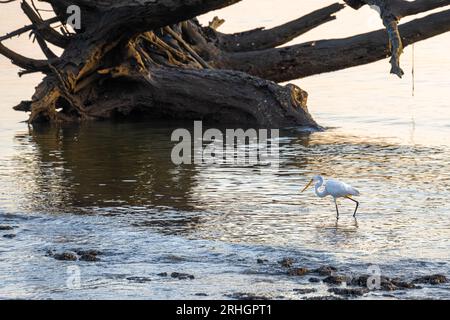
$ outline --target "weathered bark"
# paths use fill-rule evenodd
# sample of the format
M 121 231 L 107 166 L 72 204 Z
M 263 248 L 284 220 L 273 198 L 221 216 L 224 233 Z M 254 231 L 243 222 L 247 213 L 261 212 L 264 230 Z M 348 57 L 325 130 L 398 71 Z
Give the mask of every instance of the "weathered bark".
M 24 69 L 29 70 L 45 72 L 49 72 L 48 62 L 45 60 L 37 60 L 28 58 L 21 55 L 7 48 L 7 47 L 0 43 L 0 53 L 10 60 L 14 64 Z
M 344 0 L 348 5 L 355 9 L 359 9 L 361 7 L 365 5 L 375 5 L 383 9 L 388 10 L 399 19 L 407 16 L 414 15 L 449 5 L 450 5 L 450 0 L 416 0 L 411 2 L 404 0 Z
M 260 50 L 272 48 L 282 45 L 315 28 L 325 23 L 336 19 L 334 14 L 343 9 L 344 5 L 337 3 L 313 12 L 312 13 L 290 22 L 272 29 L 258 29 L 240 33 L 228 35 L 228 34 L 217 33 L 220 48 L 226 51 L 234 52 L 238 52 Z
M 236 123 L 254 125 L 266 127 L 291 126 L 301 123 L 317 127 L 316 123 L 309 115 L 306 107 L 307 93 L 293 85 L 281 87 L 274 83 L 234 71 L 185 69 L 179 70 L 172 68 L 163 67 L 153 69 L 150 77 L 140 74 L 128 75 L 121 79 L 111 79 L 109 84 L 104 86 L 105 90 L 100 93 L 97 102 L 84 109 L 90 115 L 98 118 L 127 117 L 131 115 L 147 116 L 153 118 L 178 119 L 201 119 L 206 122 L 226 123 L 231 124 Z M 121 92 L 118 97 L 117 90 Z M 223 89 L 225 83 L 227 87 Z
M 366 4 L 378 9 L 380 13 L 380 16 L 387 31 L 388 35 L 391 54 L 391 73 L 396 75 L 401 78 L 404 74 L 404 72 L 400 66 L 400 57 L 403 52 L 404 47 L 398 27 L 399 20 L 406 16 L 416 14 L 445 6 L 450 5 L 450 0 L 418 0 L 411 2 L 404 0 L 343 0 L 356 9 L 357 9 Z
M 343 39 L 315 41 L 287 47 L 258 51 L 229 54 L 224 57 L 222 62 L 224 66 L 278 82 L 283 82 L 331 71 L 335 71 L 373 62 L 389 57 L 388 36 L 385 30 L 380 30 Z M 441 34 L 450 30 L 450 10 L 433 14 L 429 16 L 409 22 L 399 27 L 404 46 Z
M 46 75 L 31 100 L 20 103 L 15 110 L 31 111 L 29 122 L 61 122 L 139 116 L 176 119 L 200 119 L 240 125 L 247 124 L 268 127 L 277 127 L 301 125 L 319 128 L 310 115 L 306 106 L 307 94 L 294 85 L 281 86 L 275 83 L 345 68 L 383 59 L 389 54 L 388 40 L 393 44 L 393 67 L 397 66 L 402 47 L 450 30 L 450 11 L 434 14 L 401 26 L 398 34 L 397 23 L 401 17 L 426 11 L 449 4 L 449 0 L 437 0 L 408 2 L 397 0 L 389 2 L 382 0 L 346 0 L 354 8 L 377 2 L 382 8 L 382 17 L 388 30 L 395 30 L 394 35 L 383 30 L 345 39 L 319 41 L 276 49 L 311 29 L 335 18 L 334 14 L 344 8 L 337 3 L 270 30 L 259 29 L 232 35 L 223 34 L 216 30 L 224 21 L 217 18 L 209 27 L 200 26 L 195 16 L 236 3 L 241 0 L 46 0 L 52 7 L 57 17 L 44 21 L 25 0 L 20 5 L 32 24 L 0 38 L 0 42 L 31 30 L 48 60 L 37 60 L 25 57 L 10 50 L 0 43 L 0 53 L 23 69 L 20 73 L 42 72 Z M 74 33 L 59 32 L 50 26 L 58 21 L 65 24 L 67 5 L 79 5 L 82 11 L 82 28 Z M 47 42 L 65 49 L 60 57 L 51 51 Z

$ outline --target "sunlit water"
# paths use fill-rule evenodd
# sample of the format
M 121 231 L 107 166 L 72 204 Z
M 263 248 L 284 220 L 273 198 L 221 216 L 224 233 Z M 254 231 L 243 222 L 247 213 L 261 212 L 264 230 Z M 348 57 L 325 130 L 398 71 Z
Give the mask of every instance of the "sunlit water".
M 16 69 L 0 58 L 0 108 L 0 225 L 17 227 L 11 231 L 0 231 L 0 298 L 90 298 L 195 299 L 200 292 L 214 299 L 240 292 L 292 299 L 305 298 L 292 290 L 313 287 L 306 277 L 288 277 L 277 262 L 284 257 L 293 257 L 299 266 L 311 268 L 331 264 L 348 274 L 363 274 L 371 263 L 379 265 L 383 274 L 412 280 L 417 275 L 439 273 L 450 275 L 450 110 L 450 58 L 448 54 L 450 36 L 445 35 L 416 45 L 416 93 L 412 98 L 410 75 L 401 80 L 390 77 L 388 61 L 334 73 L 317 76 L 295 82 L 310 93 L 310 109 L 319 123 L 330 128 L 326 132 L 307 135 L 296 128 L 281 131 L 281 163 L 279 169 L 267 167 L 238 168 L 234 167 L 176 166 L 170 161 L 172 128 L 145 123 L 123 124 L 96 123 L 76 128 L 28 128 L 23 114 L 10 111 L 11 107 L 32 94 L 39 77 L 15 78 Z M 230 32 L 264 25 L 271 26 L 298 16 L 305 10 L 288 1 L 266 1 L 247 1 L 220 14 L 228 20 L 223 30 Z M 300 188 L 316 173 L 345 180 L 361 190 L 361 209 L 357 220 L 352 219 L 353 203 L 342 202 L 342 218 L 337 224 L 331 199 L 317 199 L 312 192 L 299 194 Z M 345 19 L 353 17 L 367 23 L 361 32 L 377 26 L 369 10 L 358 13 L 347 9 L 338 20 L 296 41 L 353 34 L 355 28 Z M 95 249 L 103 252 L 100 262 L 62 262 L 46 256 L 48 249 L 60 252 L 77 249 Z M 450 287 L 446 285 L 392 293 L 396 298 L 450 298 Z M 74 290 L 67 287 L 68 266 L 81 269 L 81 288 Z M 24 23 L 1 11 L 1 17 L 7 20 L 0 28 L 1 34 Z M 157 276 L 162 272 L 181 272 L 195 275 L 195 280 L 182 280 Z M 329 295 L 326 285 L 314 285 L 319 291 L 308 296 Z M 405 50 L 404 70 L 411 69 L 411 50 Z M 241 15 L 256 3 L 260 4 L 261 12 Z M 24 39 L 15 46 L 32 52 Z M 324 5 L 330 1 L 317 1 L 308 10 Z M 268 259 L 266 264 L 257 264 L 257 259 Z M 7 234 L 16 234 L 14 239 L 2 238 Z M 374 291 L 368 298 L 384 294 Z

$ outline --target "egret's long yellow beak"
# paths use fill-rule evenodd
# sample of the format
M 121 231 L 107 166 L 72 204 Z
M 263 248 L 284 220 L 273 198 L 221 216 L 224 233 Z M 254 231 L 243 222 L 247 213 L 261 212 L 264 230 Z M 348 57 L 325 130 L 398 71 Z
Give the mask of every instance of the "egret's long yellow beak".
M 301 192 L 302 193 L 306 191 L 312 184 L 314 180 L 311 180 Z

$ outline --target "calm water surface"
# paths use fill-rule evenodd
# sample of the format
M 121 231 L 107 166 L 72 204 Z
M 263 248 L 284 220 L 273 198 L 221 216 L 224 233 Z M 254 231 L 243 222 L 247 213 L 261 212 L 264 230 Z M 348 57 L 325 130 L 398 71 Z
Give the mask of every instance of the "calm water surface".
M 17 227 L 11 231 L 0 231 L 1 235 L 15 233 L 15 239 L 0 238 L 0 298 L 200 298 L 195 294 L 206 293 L 211 298 L 223 298 L 230 294 L 244 292 L 274 297 L 301 298 L 293 289 L 312 287 L 305 278 L 284 276 L 277 262 L 284 257 L 294 257 L 299 265 L 312 268 L 327 264 L 335 265 L 349 274 L 364 273 L 370 264 L 380 265 L 383 274 L 411 279 L 422 274 L 442 273 L 450 275 L 450 77 L 450 35 L 445 35 L 416 45 L 416 93 L 411 97 L 411 77 L 399 80 L 388 75 L 389 66 L 387 61 L 295 82 L 310 93 L 310 108 L 315 117 L 329 131 L 305 135 L 298 127 L 281 131 L 281 164 L 279 170 L 265 167 L 248 168 L 193 166 L 174 166 L 170 160 L 172 129 L 147 123 L 123 124 L 96 123 L 79 127 L 30 129 L 22 121 L 27 117 L 10 109 L 22 99 L 28 99 L 39 79 L 36 75 L 18 79 L 8 61 L 0 57 L 0 224 Z M 260 12 L 241 15 L 257 1 L 248 1 L 219 13 L 228 20 L 223 30 L 230 32 L 264 25 L 271 26 L 298 16 L 306 9 L 299 10 L 291 0 L 278 1 L 258 1 Z M 351 216 L 354 204 L 342 202 L 342 219 L 336 223 L 331 199 L 316 199 L 311 192 L 299 195 L 299 189 L 316 173 L 337 177 L 354 185 L 362 192 L 360 215 L 356 222 Z M 354 34 L 354 25 L 344 22 L 348 16 L 357 18 L 362 32 L 379 27 L 370 10 L 356 13 L 348 9 L 336 21 L 296 41 Z M 95 249 L 104 252 L 99 263 L 60 262 L 46 256 L 47 250 L 64 250 Z M 439 286 L 392 294 L 394 298 L 450 298 L 450 286 Z M 82 289 L 70 290 L 66 285 L 68 265 L 81 267 Z M 0 13 L 6 22 L 0 26 L 1 34 L 25 22 L 14 18 L 15 5 L 9 5 L 9 13 Z M 183 272 L 195 275 L 195 279 L 187 281 L 158 277 L 159 272 Z M 10 44 L 26 52 L 34 52 L 23 38 Z M 411 69 L 411 50 L 405 50 L 404 69 Z M 319 285 L 316 295 L 327 295 L 325 286 Z M 318 1 L 307 10 L 325 5 L 331 1 Z M 256 259 L 268 259 L 267 264 L 257 264 Z

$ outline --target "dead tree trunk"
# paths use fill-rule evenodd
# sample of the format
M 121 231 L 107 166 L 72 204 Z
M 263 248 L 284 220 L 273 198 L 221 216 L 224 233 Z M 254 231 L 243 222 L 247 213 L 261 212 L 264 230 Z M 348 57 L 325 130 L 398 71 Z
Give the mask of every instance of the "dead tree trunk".
M 397 27 L 400 18 L 450 4 L 450 0 L 418 0 L 411 2 L 400 0 L 346 0 L 354 9 L 366 4 L 378 5 L 387 29 L 360 35 L 346 39 L 326 40 L 279 48 L 278 47 L 319 25 L 335 19 L 334 14 L 345 7 L 337 3 L 270 30 L 259 29 L 231 35 L 221 33 L 212 28 L 224 22 L 218 19 L 209 26 L 201 26 L 194 17 L 236 3 L 241 0 L 177 0 L 165 1 L 141 0 L 46 0 L 53 8 L 56 17 L 46 21 L 42 20 L 34 5 L 23 0 L 20 6 L 32 23 L 0 38 L 0 53 L 22 69 L 20 75 L 40 71 L 46 75 L 31 100 L 20 103 L 15 109 L 31 112 L 29 122 L 68 122 L 131 116 L 136 115 L 154 118 L 198 119 L 237 124 L 251 124 L 268 127 L 280 127 L 301 125 L 319 128 L 308 112 L 306 92 L 293 85 L 281 86 L 276 83 L 380 60 L 392 53 L 393 72 L 400 75 L 399 57 L 403 46 L 450 30 L 450 10 L 433 14 Z M 25 57 L 8 49 L 1 42 L 31 30 L 47 59 L 37 60 Z M 69 5 L 78 5 L 82 14 L 82 27 L 74 33 L 51 28 L 55 22 L 66 24 Z M 59 57 L 49 49 L 48 42 L 65 50 Z M 390 53 L 389 41 L 394 49 Z

